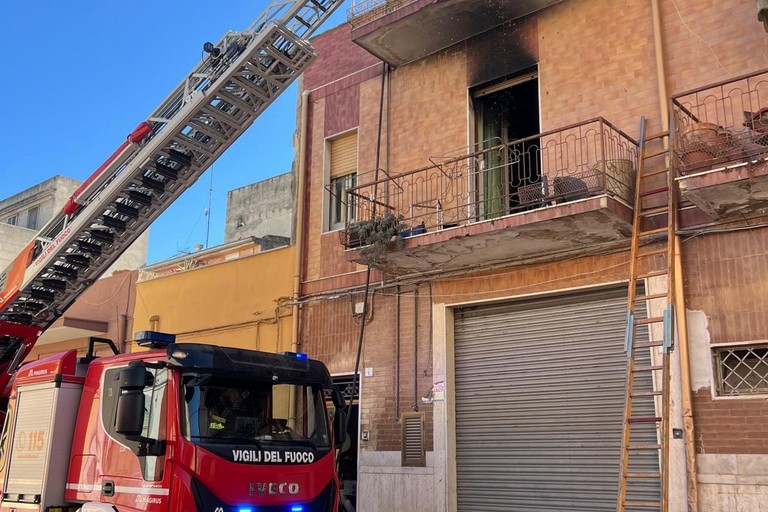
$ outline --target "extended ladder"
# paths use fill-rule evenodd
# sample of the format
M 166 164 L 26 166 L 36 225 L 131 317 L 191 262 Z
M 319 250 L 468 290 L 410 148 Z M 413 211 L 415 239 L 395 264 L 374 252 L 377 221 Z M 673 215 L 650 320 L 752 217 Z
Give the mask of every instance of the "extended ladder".
M 676 199 L 667 154 L 668 133 L 647 137 L 645 118 L 641 118 L 641 125 L 631 252 L 625 349 L 627 353 L 627 370 L 621 454 L 619 495 L 617 505 L 617 512 L 654 510 L 664 512 L 668 511 L 668 485 L 670 385 L 670 353 L 673 347 L 674 261 L 674 243 L 676 216 Z M 649 329 L 649 342 L 638 342 L 637 330 L 644 328 Z M 641 310 L 648 312 L 647 316 L 638 314 Z
M 344 0 L 274 0 L 254 23 L 244 32 L 227 32 L 217 44 L 205 43 L 206 56 L 129 138 L 127 142 L 91 176 L 70 203 L 44 227 L 37 237 L 0 277 L 0 389 L 4 389 L 9 376 L 28 353 L 41 333 L 54 322 L 89 285 L 107 270 L 150 224 L 204 172 L 304 70 L 315 58 L 307 39 Z

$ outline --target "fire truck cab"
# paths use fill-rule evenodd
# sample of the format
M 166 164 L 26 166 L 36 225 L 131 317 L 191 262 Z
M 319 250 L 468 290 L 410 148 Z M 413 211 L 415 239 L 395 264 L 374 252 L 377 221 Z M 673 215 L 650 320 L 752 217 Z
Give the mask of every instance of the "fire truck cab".
M 15 376 L 7 415 L 0 442 L 0 476 L 3 487 L 0 512 L 44 511 L 253 512 L 336 512 L 339 482 L 334 465 L 334 439 L 344 428 L 343 400 L 334 387 L 325 365 L 296 353 L 275 354 L 210 345 L 169 343 L 163 348 L 152 340 L 153 350 L 111 357 L 78 359 L 74 349 L 24 365 Z M 338 412 L 331 423 L 324 401 L 329 393 Z

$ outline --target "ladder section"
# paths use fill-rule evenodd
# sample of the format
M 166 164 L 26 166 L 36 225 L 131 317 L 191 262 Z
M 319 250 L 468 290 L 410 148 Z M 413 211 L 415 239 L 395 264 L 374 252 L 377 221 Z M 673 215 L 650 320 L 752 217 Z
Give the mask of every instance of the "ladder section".
M 645 118 L 641 118 L 640 141 L 630 261 L 630 275 L 625 346 L 627 357 L 627 367 L 621 453 L 619 494 L 617 504 L 617 512 L 653 511 L 668 512 L 669 413 L 670 355 L 673 345 L 674 243 L 676 215 L 676 200 L 667 156 L 668 132 L 647 137 Z M 638 342 L 638 329 L 648 329 L 648 342 Z
M 142 232 L 211 165 L 304 70 L 315 59 L 310 45 L 304 40 L 341 4 L 342 0 L 279 1 L 275 0 L 247 32 L 228 32 L 216 45 L 206 44 L 207 56 L 142 124 L 148 131 L 118 158 L 102 167 L 89 180 L 74 206 L 70 205 L 47 224 L 24 255 L 23 279 L 0 297 L 0 344 L 12 345 L 22 327 L 29 327 L 39 334 L 55 321 L 92 282 L 105 272 Z M 13 372 L 8 364 L 11 350 L 0 354 L 0 371 Z M 12 265 L 0 278 L 0 283 L 6 283 L 20 272 Z M 36 340 L 25 337 L 28 351 Z

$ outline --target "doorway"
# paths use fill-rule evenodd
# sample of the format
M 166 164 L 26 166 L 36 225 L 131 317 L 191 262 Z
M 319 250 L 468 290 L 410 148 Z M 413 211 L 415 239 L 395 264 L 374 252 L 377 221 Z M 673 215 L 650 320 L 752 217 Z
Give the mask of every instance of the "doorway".
M 539 93 L 538 70 L 533 68 L 522 73 L 481 86 L 471 91 L 472 103 L 475 119 L 475 147 L 477 151 L 484 151 L 475 184 L 478 196 L 478 213 L 482 220 L 498 217 L 527 208 L 529 201 L 521 195 L 521 187 L 530 187 L 542 182 L 540 151 Z M 500 149 L 490 151 L 491 147 Z
M 348 414 L 347 439 L 339 451 L 339 470 L 341 482 L 340 495 L 340 512 L 355 512 L 357 505 L 356 501 L 357 491 L 359 448 L 359 396 L 360 380 L 359 375 L 353 387 L 353 375 L 336 375 L 331 377 L 335 386 L 344 398 L 346 404 L 353 400 Z M 333 409 L 333 405 L 329 400 L 328 405 L 329 409 Z

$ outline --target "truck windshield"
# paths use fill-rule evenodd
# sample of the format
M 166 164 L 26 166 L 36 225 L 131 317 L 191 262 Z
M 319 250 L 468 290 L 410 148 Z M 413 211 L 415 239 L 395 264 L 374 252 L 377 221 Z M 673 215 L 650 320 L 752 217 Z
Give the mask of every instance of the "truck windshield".
M 196 374 L 184 376 L 182 418 L 183 435 L 192 442 L 203 444 L 282 444 L 310 446 L 316 448 L 330 448 L 330 437 L 324 403 L 323 390 L 318 385 L 275 384 L 229 379 L 211 375 Z

